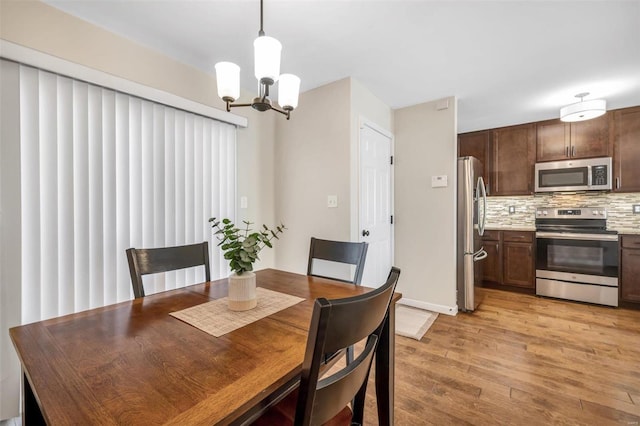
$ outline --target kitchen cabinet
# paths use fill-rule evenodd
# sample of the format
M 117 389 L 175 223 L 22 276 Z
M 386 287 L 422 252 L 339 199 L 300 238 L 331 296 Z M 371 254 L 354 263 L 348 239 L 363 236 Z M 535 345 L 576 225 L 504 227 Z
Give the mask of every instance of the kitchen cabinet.
M 599 117 L 581 122 L 565 123 L 558 119 L 544 121 L 536 123 L 536 161 L 540 162 L 584 158 L 602 157 L 611 156 L 611 141 L 610 132 L 611 112 Z
M 637 107 L 627 108 L 614 111 L 613 116 L 614 138 L 613 171 L 613 191 L 618 192 L 640 192 L 640 106 Z
M 486 231 L 483 237 L 483 245 L 487 255 L 483 268 L 483 285 L 504 289 L 523 288 L 533 291 L 535 287 L 535 269 L 534 248 L 535 240 L 533 232 L 525 231 Z
M 486 230 L 482 239 L 482 244 L 488 256 L 483 260 L 482 271 L 483 273 L 482 280 L 496 283 L 502 283 L 502 256 L 500 248 L 500 241 L 501 231 Z
M 493 188 L 492 195 L 529 195 L 533 193 L 533 171 L 535 160 L 535 138 L 536 132 L 535 123 L 494 129 L 492 133 L 492 180 Z
M 503 231 L 503 284 L 535 289 L 535 280 L 533 256 L 533 244 L 534 240 L 532 232 L 512 231 Z
M 490 166 L 490 139 L 491 133 L 488 129 L 484 131 L 472 132 L 458 135 L 458 156 L 472 156 L 478 159 L 482 162 L 482 168 L 479 173 L 483 178 L 487 191 L 487 195 L 491 195 Z
M 621 235 L 620 254 L 620 269 L 619 296 L 621 301 L 628 302 L 640 303 L 640 235 Z

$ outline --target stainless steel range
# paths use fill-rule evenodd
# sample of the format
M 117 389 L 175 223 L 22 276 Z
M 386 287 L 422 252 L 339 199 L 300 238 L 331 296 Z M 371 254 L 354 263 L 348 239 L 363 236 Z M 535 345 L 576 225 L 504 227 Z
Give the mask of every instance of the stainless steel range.
M 618 306 L 618 232 L 606 230 L 607 211 L 602 208 L 580 207 L 578 208 L 537 208 L 536 213 L 536 294 L 545 296 L 612 306 Z

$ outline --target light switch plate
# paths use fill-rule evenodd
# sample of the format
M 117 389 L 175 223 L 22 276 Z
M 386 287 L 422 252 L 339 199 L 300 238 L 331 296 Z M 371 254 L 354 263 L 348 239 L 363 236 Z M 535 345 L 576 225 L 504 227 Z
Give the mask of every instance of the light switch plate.
M 327 200 L 327 207 L 330 208 L 337 208 L 338 206 L 338 199 L 337 195 L 328 195 Z
M 633 207 L 633 213 L 636 214 L 640 214 L 640 204 L 635 204 L 631 207 Z
M 245 196 L 241 196 L 240 201 L 240 208 L 244 209 L 248 208 L 248 198 Z
M 431 187 L 435 188 L 438 187 L 446 187 L 448 186 L 448 182 L 447 175 L 442 175 L 438 176 L 432 176 L 431 179 Z

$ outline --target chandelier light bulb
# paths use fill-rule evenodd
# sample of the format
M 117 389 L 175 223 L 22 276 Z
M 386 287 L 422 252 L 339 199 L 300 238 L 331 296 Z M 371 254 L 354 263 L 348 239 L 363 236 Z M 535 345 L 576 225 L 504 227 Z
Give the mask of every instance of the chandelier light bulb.
M 220 62 L 215 65 L 218 96 L 224 100 L 232 102 L 239 98 L 240 90 L 240 67 L 234 63 L 228 62 Z
M 293 74 L 282 74 L 279 79 L 278 103 L 286 110 L 292 110 L 296 108 L 298 104 L 299 91 L 301 79 Z
M 277 81 L 280 74 L 280 64 L 282 45 L 277 39 L 267 36 L 260 36 L 254 40 L 254 57 L 255 77 L 262 83 L 273 84 Z

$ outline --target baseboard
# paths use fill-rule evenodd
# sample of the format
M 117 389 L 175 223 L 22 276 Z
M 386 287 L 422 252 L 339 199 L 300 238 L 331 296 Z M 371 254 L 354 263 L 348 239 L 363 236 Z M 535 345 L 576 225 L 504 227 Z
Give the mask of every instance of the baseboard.
M 409 299 L 403 297 L 396 303 L 408 306 L 440 313 L 453 316 L 457 314 L 458 310 L 457 306 L 450 306 L 435 304 L 431 303 L 417 300 Z

